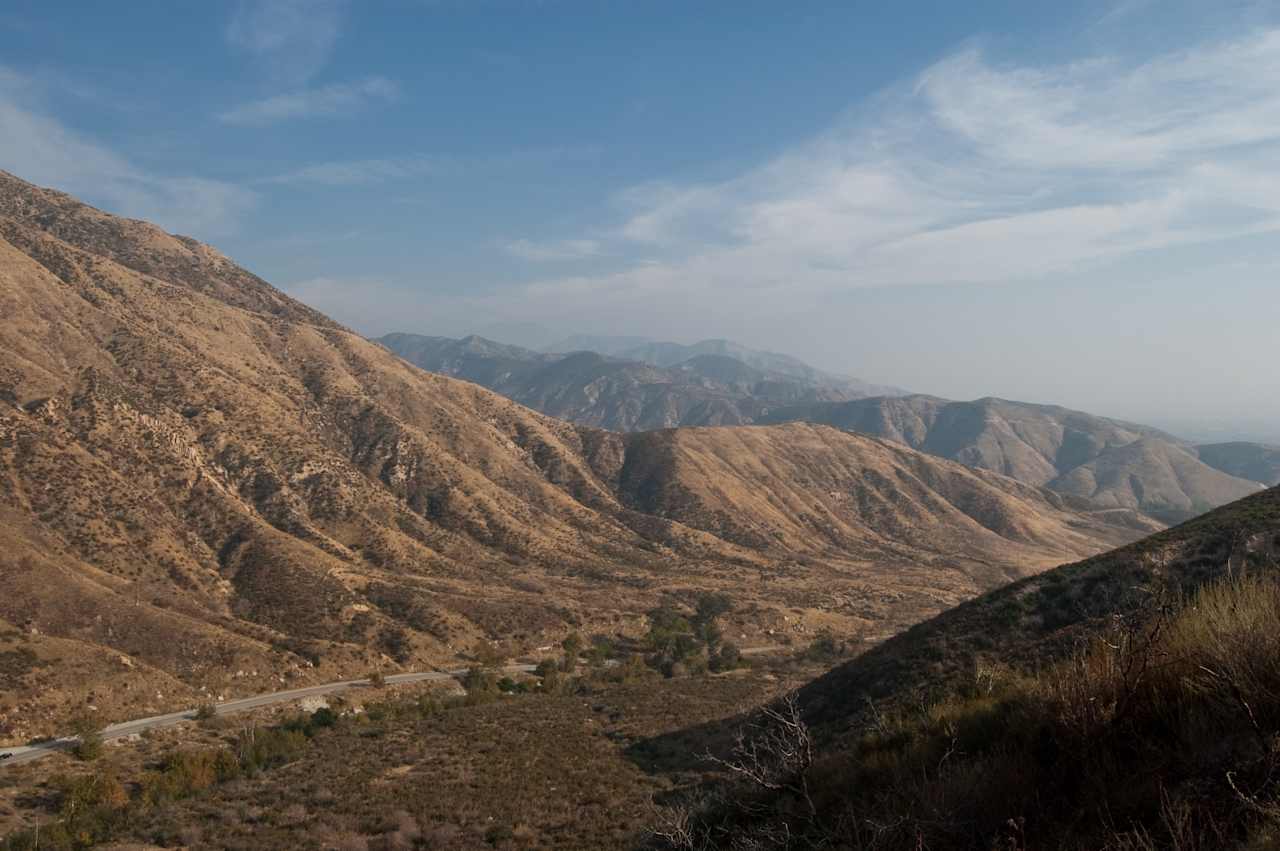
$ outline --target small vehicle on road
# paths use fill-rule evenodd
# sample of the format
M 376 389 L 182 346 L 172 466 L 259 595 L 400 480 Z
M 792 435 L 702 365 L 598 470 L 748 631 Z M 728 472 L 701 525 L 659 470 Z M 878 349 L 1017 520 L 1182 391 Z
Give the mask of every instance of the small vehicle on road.
M 0 761 L 6 760 L 12 758 L 13 754 L 9 752 L 0 752 Z

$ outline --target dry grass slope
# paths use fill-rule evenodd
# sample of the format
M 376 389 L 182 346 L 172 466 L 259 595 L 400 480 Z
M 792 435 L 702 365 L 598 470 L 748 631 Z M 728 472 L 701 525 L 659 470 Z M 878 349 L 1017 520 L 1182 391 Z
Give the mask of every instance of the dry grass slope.
M 963 403 L 921 395 L 898 398 L 882 398 L 794 406 L 773 410 L 764 422 L 801 420 L 818 422 L 886 438 L 938 456 L 1002 474 L 1098 505 L 1140 510 L 1165 522 L 1177 522 L 1260 490 L 1261 478 L 1241 475 L 1185 442 L 1150 427 L 1100 417 L 1055 406 L 1036 405 L 991 398 Z
M 728 589 L 748 614 L 737 626 L 742 644 L 769 644 L 825 626 L 846 634 L 885 635 L 1006 579 L 1130 540 L 1144 528 L 1122 513 L 1081 512 L 1034 488 L 876 441 L 812 426 L 623 436 L 552 420 L 474 385 L 422 372 L 279 292 L 206 247 L 0 174 L 0 576 L 0 617 L 19 633 L 11 652 L 63 663 L 32 667 L 0 695 L 0 738 L 13 741 L 52 731 L 67 705 L 91 705 L 112 719 L 190 704 L 197 695 L 248 693 L 383 669 L 450 663 L 499 641 L 511 653 L 556 642 L 572 629 L 613 634 L 640 629 L 638 615 L 666 597 Z

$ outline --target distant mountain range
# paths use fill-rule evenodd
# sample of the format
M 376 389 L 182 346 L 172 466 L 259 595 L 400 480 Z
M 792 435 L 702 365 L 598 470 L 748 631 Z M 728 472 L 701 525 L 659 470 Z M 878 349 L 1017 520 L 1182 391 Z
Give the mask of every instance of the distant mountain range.
M 1104 507 L 1137 509 L 1164 522 L 1177 522 L 1280 482 L 1280 449 L 1261 444 L 1237 443 L 1197 446 L 1158 429 L 1058 407 L 989 398 L 962 403 L 828 374 L 790 356 L 754 350 L 722 339 L 686 345 L 623 337 L 572 336 L 549 348 L 574 352 L 538 352 L 470 336 L 463 340 L 393 333 L 377 341 L 423 369 L 475 382 L 544 413 L 583 424 L 624 431 L 686 426 L 772 424 L 794 421 L 818 423 L 883 438 Z M 593 345 L 605 351 L 575 350 Z
M 540 352 L 472 336 L 460 339 L 391 333 L 377 340 L 399 356 L 426 370 L 477 383 L 539 411 L 578 423 L 624 432 L 683 426 L 745 425 L 757 422 L 774 407 L 817 402 L 837 402 L 905 391 L 825 373 L 789 356 L 753 350 L 727 341 L 707 341 L 689 346 L 672 343 L 646 343 L 627 349 L 634 338 L 571 338 L 562 345 L 603 344 L 611 351 Z
M 907 395 L 908 391 L 888 385 L 870 384 L 860 379 L 822 371 L 790 355 L 753 349 L 725 339 L 709 339 L 688 345 L 671 342 L 649 340 L 641 337 L 618 337 L 578 335 L 566 339 L 542 351 L 566 353 L 582 351 L 592 351 L 626 360 L 637 361 L 664 368 L 678 366 L 698 358 L 711 357 L 732 359 L 769 375 L 788 378 L 813 385 L 839 388 L 857 398 L 882 395 L 891 396 Z

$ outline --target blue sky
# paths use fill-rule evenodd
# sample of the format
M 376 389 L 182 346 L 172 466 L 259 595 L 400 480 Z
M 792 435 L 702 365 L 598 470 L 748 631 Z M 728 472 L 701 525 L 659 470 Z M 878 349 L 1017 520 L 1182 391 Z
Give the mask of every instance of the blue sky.
M 631 334 L 690 341 L 718 335 L 796 354 L 828 368 L 951 397 L 1001 396 L 1057 403 L 1196 430 L 1219 422 L 1235 433 L 1280 435 L 1276 322 L 1280 304 L 1280 17 L 1273 3 L 1229 2 L 704 2 L 452 0 L 57 3 L 10 0 L 0 11 L 0 168 L 213 243 L 277 285 L 368 334 L 399 330 L 456 335 L 505 329 L 518 342 L 576 332 Z

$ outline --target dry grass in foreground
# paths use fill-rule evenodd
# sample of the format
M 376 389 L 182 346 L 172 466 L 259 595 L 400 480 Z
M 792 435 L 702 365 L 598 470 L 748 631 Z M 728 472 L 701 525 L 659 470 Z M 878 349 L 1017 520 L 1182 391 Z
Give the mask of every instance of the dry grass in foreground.
M 1218 580 L 1185 599 L 1156 602 L 1131 618 L 1120 619 L 1063 663 L 1032 676 L 994 669 L 979 670 L 967 687 L 932 705 L 877 718 L 847 749 L 824 755 L 787 724 L 795 717 L 785 712 L 764 719 L 755 739 L 743 740 L 732 759 L 745 778 L 733 793 L 694 812 L 680 811 L 666 821 L 667 844 L 687 848 L 841 847 L 855 849 L 1083 849 L 1207 851 L 1280 848 L 1280 581 L 1270 575 Z

